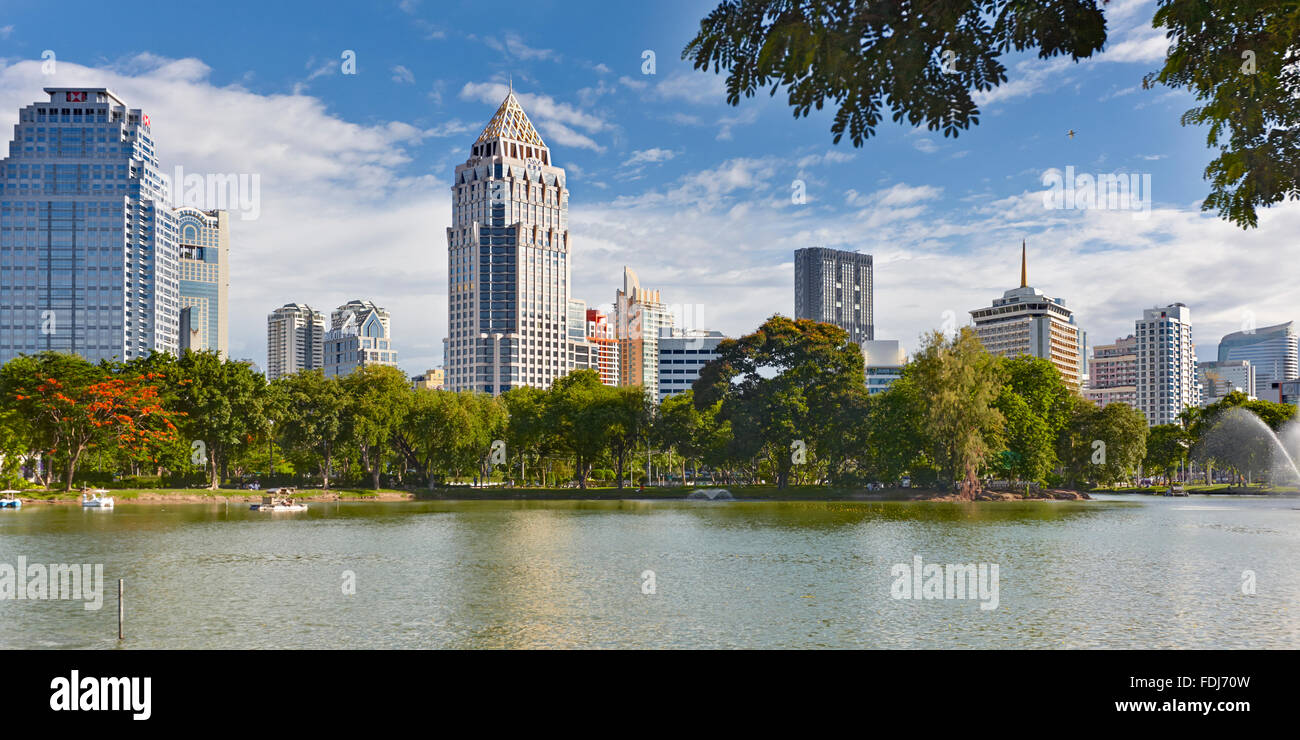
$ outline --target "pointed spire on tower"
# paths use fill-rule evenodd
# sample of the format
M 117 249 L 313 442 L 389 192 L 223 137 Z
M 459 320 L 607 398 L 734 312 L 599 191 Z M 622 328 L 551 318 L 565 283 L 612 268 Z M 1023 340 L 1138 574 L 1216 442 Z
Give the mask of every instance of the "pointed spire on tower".
M 1022 239 L 1022 254 L 1021 277 L 1020 287 L 1027 287 L 1027 268 L 1026 245 L 1025 240 Z

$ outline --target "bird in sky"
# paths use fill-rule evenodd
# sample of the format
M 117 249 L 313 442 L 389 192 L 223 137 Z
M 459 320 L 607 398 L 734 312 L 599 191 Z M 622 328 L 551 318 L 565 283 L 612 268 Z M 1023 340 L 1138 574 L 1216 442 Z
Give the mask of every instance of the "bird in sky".
M 1075 131 L 1072 129 L 1067 132 L 1067 136 L 1071 139 L 1073 139 L 1075 135 Z

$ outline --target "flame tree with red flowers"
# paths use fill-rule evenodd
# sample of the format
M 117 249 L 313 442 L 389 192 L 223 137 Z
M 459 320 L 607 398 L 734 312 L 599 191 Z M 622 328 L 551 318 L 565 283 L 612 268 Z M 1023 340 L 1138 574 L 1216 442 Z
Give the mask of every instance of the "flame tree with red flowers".
M 102 363 L 96 366 L 77 356 L 55 353 L 15 358 L 0 369 L 0 393 L 26 421 L 33 448 L 45 457 L 44 482 L 47 488 L 52 484 L 55 467 L 62 466 L 65 493 L 72 488 L 78 464 L 87 451 L 100 446 L 123 450 L 137 458 L 156 459 L 160 450 L 174 443 L 177 433 L 172 413 L 160 403 L 156 375 L 123 373 L 123 367 Z

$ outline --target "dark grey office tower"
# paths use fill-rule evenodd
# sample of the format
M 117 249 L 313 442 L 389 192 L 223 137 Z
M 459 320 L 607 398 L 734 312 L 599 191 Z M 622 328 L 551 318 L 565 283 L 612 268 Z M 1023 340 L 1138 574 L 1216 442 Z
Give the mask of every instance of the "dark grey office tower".
M 814 247 L 795 250 L 795 319 L 808 319 L 833 324 L 846 330 L 853 342 L 874 341 L 873 290 L 873 268 L 871 255 L 827 248 Z

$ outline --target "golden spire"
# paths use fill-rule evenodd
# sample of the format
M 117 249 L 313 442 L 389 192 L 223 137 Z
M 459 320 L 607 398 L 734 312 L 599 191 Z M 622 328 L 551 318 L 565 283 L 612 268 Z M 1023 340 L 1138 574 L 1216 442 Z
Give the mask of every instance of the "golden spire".
M 1022 254 L 1021 277 L 1021 282 L 1020 287 L 1027 287 L 1027 268 L 1026 249 L 1025 240 L 1022 239 Z

